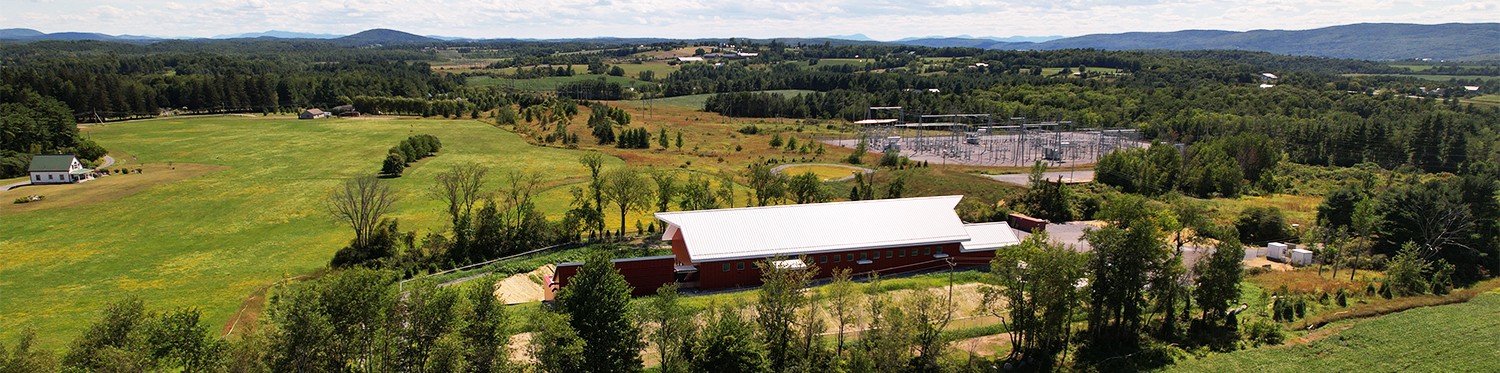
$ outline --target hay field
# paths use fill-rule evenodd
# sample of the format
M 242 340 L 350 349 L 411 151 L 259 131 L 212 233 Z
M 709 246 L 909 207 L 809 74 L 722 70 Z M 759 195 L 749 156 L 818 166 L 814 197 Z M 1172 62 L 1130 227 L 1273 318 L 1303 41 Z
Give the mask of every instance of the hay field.
M 107 302 L 130 296 L 140 297 L 157 311 L 186 306 L 202 307 L 207 322 L 220 323 L 231 318 L 242 300 L 259 286 L 322 267 L 353 235 L 324 212 L 323 197 L 344 178 L 373 174 L 387 150 L 409 135 L 433 134 L 445 144 L 439 155 L 414 164 L 404 177 L 389 180 L 402 197 L 394 214 L 405 230 L 429 231 L 445 227 L 442 204 L 425 195 L 434 174 L 460 162 L 477 162 L 491 167 L 493 175 L 512 170 L 545 172 L 544 182 L 588 173 L 577 161 L 580 151 L 530 146 L 517 135 L 476 121 L 383 119 L 301 121 L 287 117 L 221 117 L 159 119 L 85 128 L 86 134 L 111 150 L 132 154 L 148 171 L 143 175 L 113 176 L 50 193 L 35 209 L 0 209 L 0 308 L 0 340 L 12 340 L 24 327 L 35 327 L 42 348 L 59 349 L 84 330 Z M 135 181 L 156 184 L 128 186 L 128 193 L 108 193 L 99 190 Z M 178 175 L 165 170 L 173 167 L 211 170 L 193 175 Z M 606 167 L 617 167 L 623 162 L 610 156 Z M 497 189 L 499 177 L 491 177 L 489 189 Z M 567 201 L 543 201 L 542 205 L 566 205 Z M 70 197 L 62 194 L 74 192 L 90 194 Z

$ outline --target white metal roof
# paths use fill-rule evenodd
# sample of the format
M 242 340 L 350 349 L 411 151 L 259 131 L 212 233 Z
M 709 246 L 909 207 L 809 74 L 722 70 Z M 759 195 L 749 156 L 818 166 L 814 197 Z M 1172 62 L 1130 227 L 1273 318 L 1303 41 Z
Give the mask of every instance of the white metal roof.
M 914 245 L 949 243 L 967 241 L 970 237 L 954 209 L 963 196 L 926 197 L 727 209 L 657 213 L 656 217 L 670 224 L 665 238 L 671 239 L 679 234 L 683 236 L 690 261 L 695 263 L 707 261 L 761 258 L 779 255 L 790 256 L 864 248 L 870 249 Z
M 1015 231 L 1005 222 L 996 222 L 993 223 L 969 224 L 964 227 L 971 239 L 961 244 L 961 251 L 965 252 L 994 250 L 1003 247 L 1019 244 L 1020 240 Z
M 895 123 L 899 121 L 896 119 L 865 119 L 854 122 L 854 124 L 866 125 L 869 124 L 884 124 Z

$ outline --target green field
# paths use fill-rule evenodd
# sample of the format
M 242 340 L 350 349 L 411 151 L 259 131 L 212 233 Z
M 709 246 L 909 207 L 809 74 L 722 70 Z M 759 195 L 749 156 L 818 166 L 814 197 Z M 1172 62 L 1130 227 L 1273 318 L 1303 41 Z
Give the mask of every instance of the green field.
M 133 296 L 142 298 L 153 311 L 192 306 L 202 308 L 206 322 L 214 329 L 234 315 L 243 300 L 259 286 L 324 267 L 334 252 L 351 238 L 353 233 L 330 218 L 319 201 L 344 178 L 374 174 L 386 150 L 411 134 L 433 134 L 443 141 L 442 153 L 409 167 L 406 176 L 390 181 L 403 198 L 395 208 L 403 230 L 431 231 L 445 226 L 441 203 L 426 196 L 434 174 L 460 162 L 477 162 L 491 167 L 490 191 L 498 188 L 501 173 L 512 170 L 545 171 L 544 180 L 557 186 L 564 177 L 587 175 L 577 160 L 579 151 L 530 146 L 514 133 L 470 120 L 328 119 L 303 122 L 295 119 L 228 116 L 153 120 L 112 124 L 85 130 L 90 137 L 111 150 L 129 153 L 147 165 L 184 168 L 199 164 L 217 165 L 218 171 L 156 185 L 116 198 L 0 215 L 0 323 L 0 340 L 12 341 L 22 328 L 35 327 L 42 348 L 59 349 L 84 330 L 107 302 Z M 544 193 L 540 206 L 567 206 L 567 193 Z M 619 159 L 607 157 L 608 168 L 622 164 Z M 107 181 L 129 181 L 132 176 L 114 176 Z
M 625 63 L 610 65 L 621 67 L 624 71 L 626 77 L 632 78 L 636 78 L 641 71 L 653 71 L 655 75 L 655 79 L 659 81 L 666 78 L 668 74 L 677 70 L 677 66 L 670 65 L 664 62 L 649 62 L 647 63 Z
M 652 83 L 641 82 L 631 78 L 602 75 L 573 75 L 575 76 L 551 77 L 528 79 L 495 78 L 487 76 L 477 76 L 469 77 L 465 84 L 473 86 L 494 86 L 511 87 L 516 89 L 534 91 L 551 91 L 556 90 L 557 86 L 563 83 L 597 79 L 603 78 L 608 82 L 618 83 L 627 86 L 643 85 Z
M 1487 82 L 1500 82 L 1500 76 L 1472 75 L 1438 75 L 1416 74 L 1343 74 L 1347 76 L 1355 77 L 1362 76 L 1401 77 L 1405 77 L 1416 78 L 1429 81 L 1446 82 L 1456 79 L 1461 79 L 1465 80 L 1476 79 Z
M 1500 107 L 1500 95 L 1494 94 L 1489 95 L 1483 95 L 1465 99 L 1461 99 L 1462 102 L 1474 104 L 1478 106 L 1483 106 Z
M 696 95 L 691 95 L 652 99 L 652 104 L 678 106 L 697 110 L 701 110 L 708 98 L 715 94 L 698 94 Z M 815 92 L 810 90 L 770 90 L 766 91 L 755 91 L 766 93 L 778 93 L 786 96 L 790 96 Z
M 1308 344 L 1247 350 L 1224 354 L 1216 354 L 1199 360 L 1185 361 L 1171 367 L 1169 371 L 1200 372 L 1300 372 L 1313 371 L 1386 372 L 1409 371 L 1456 372 L 1500 371 L 1500 293 L 1492 292 L 1478 296 L 1466 303 L 1414 309 L 1374 319 L 1360 321 L 1351 326 L 1337 323 L 1323 328 L 1349 328 Z
M 786 168 L 780 171 L 784 175 L 790 177 L 810 172 L 818 176 L 821 180 L 825 181 L 834 180 L 851 177 L 854 173 L 859 172 L 859 169 L 851 166 L 815 165 L 799 165 Z

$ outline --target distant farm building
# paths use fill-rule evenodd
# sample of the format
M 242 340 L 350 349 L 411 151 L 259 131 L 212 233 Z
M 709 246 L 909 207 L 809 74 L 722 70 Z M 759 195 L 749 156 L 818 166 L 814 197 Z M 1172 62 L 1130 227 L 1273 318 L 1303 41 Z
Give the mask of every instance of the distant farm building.
M 93 179 L 93 170 L 83 167 L 74 155 L 38 155 L 33 157 L 28 170 L 32 184 L 63 184 L 81 182 Z
M 327 112 L 325 112 L 317 108 L 311 108 L 303 111 L 299 114 L 299 119 L 317 119 L 327 117 L 331 115 Z
M 360 115 L 360 112 L 356 110 L 353 105 L 342 105 L 331 108 L 329 112 L 333 115 L 341 117 L 356 117 Z
M 954 209 L 963 196 L 928 197 L 709 210 L 659 213 L 655 216 L 668 225 L 662 239 L 671 243 L 672 255 L 614 260 L 614 265 L 634 288 L 634 295 L 652 294 L 661 286 L 674 282 L 685 289 L 711 290 L 760 285 L 761 272 L 755 263 L 779 257 L 773 265 L 795 269 L 818 267 L 814 278 L 827 278 L 838 268 L 849 268 L 854 275 L 886 274 L 987 265 L 997 249 L 1018 244 L 1019 234 L 1006 223 L 963 224 Z M 582 263 L 558 264 L 555 278 L 548 284 L 551 291 L 566 285 L 568 278 L 576 274 Z
M 703 62 L 705 58 L 701 57 L 694 56 L 692 57 L 677 57 L 677 61 L 680 62 Z

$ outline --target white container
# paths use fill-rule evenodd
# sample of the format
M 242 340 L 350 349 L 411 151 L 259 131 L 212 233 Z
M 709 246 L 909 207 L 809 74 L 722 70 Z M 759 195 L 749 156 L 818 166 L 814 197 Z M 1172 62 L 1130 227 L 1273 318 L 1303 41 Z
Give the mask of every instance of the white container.
M 1299 266 L 1311 265 L 1313 262 L 1313 252 L 1305 249 L 1295 249 L 1291 251 L 1291 264 Z
M 1287 244 L 1276 242 L 1272 242 L 1267 244 L 1267 258 L 1273 260 L 1284 261 L 1288 248 Z

